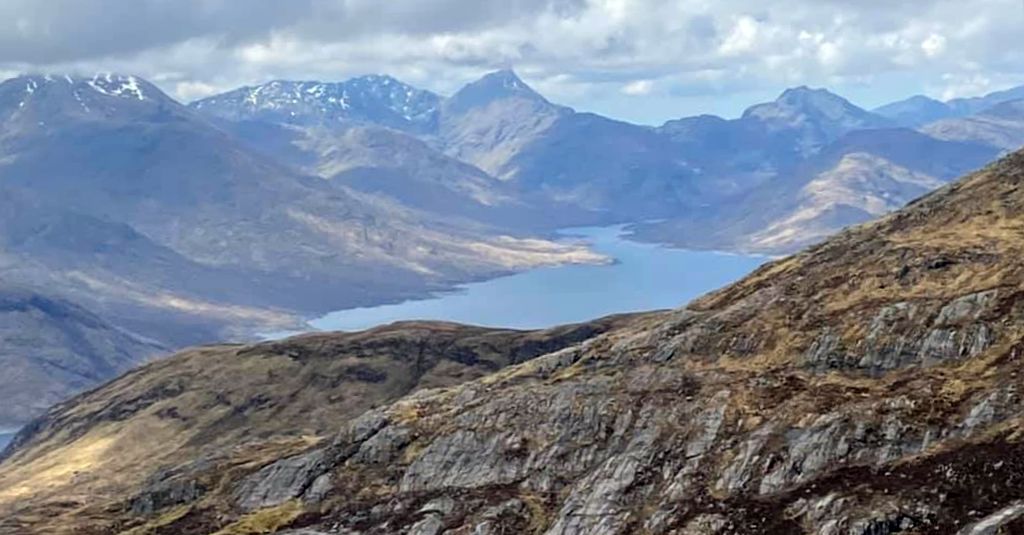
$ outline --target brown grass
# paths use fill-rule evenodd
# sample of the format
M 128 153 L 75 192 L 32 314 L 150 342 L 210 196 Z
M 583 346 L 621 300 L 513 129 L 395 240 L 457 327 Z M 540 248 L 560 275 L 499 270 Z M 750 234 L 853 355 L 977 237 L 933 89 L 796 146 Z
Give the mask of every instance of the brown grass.
M 294 500 L 276 507 L 256 511 L 244 516 L 237 521 L 212 534 L 213 535 L 256 535 L 274 533 L 287 526 L 301 515 L 304 509 L 300 501 Z

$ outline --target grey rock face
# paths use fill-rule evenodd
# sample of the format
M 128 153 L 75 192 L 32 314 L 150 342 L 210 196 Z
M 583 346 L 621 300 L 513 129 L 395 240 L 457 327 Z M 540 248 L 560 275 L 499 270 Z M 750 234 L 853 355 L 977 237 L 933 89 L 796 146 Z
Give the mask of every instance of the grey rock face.
M 920 319 L 934 313 L 935 304 L 899 303 L 883 307 L 866 328 L 867 333 L 855 349 L 848 349 L 837 334 L 829 332 L 822 333 L 809 347 L 803 358 L 807 367 L 820 371 L 856 369 L 876 374 L 911 366 L 933 366 L 952 361 L 976 357 L 996 342 L 994 331 L 984 320 L 998 302 L 998 292 L 993 290 L 960 297 L 941 305 L 930 328 L 923 328 Z
M 436 514 L 428 514 L 425 518 L 414 524 L 409 528 L 408 535 L 439 535 L 441 532 L 444 526 L 443 522 L 440 516 Z
M 916 394 L 862 400 L 839 410 L 803 414 L 784 400 L 767 423 L 745 414 L 756 401 L 747 398 L 749 386 L 785 389 L 784 382 L 761 376 L 750 377 L 748 386 L 732 383 L 725 389 L 714 372 L 693 372 L 683 382 L 676 376 L 685 362 L 658 359 L 645 333 L 603 347 L 598 357 L 589 350 L 543 357 L 484 385 L 468 385 L 455 391 L 426 391 L 412 399 L 418 410 L 459 399 L 457 410 L 442 417 L 394 423 L 410 406 L 393 408 L 391 420 L 361 445 L 373 444 L 376 437 L 397 436 L 442 425 L 447 429 L 419 446 L 408 465 L 393 465 L 390 476 L 401 483 L 392 498 L 404 504 L 380 504 L 379 519 L 406 509 L 418 513 L 404 528 L 393 524 L 372 533 L 435 532 L 490 534 L 510 521 L 538 523 L 546 535 L 626 535 L 642 528 L 651 534 L 759 533 L 753 516 L 739 521 L 734 513 L 702 511 L 697 505 L 713 499 L 725 504 L 751 499 L 771 501 L 799 490 L 784 516 L 799 519 L 800 532 L 834 535 L 894 534 L 930 525 L 938 513 L 930 502 L 898 507 L 880 494 L 870 498 L 840 490 L 819 494 L 814 485 L 846 470 L 886 476 L 884 471 L 924 453 L 937 442 L 968 436 L 1010 417 L 1021 402 L 1011 390 L 962 402 L 963 417 L 938 428 L 925 428 L 912 415 L 930 401 Z M 976 304 L 990 302 L 989 297 L 970 296 L 922 309 L 897 304 L 875 315 L 868 328 L 887 334 L 910 315 L 930 326 L 979 321 L 986 316 Z M 542 517 L 532 508 L 513 507 L 515 514 L 503 520 L 492 519 L 496 506 L 472 502 L 487 499 L 497 491 L 549 497 Z M 379 457 L 356 455 L 346 461 L 346 471 L 380 467 Z M 496 387 L 518 376 L 534 377 L 509 390 Z M 488 391 L 497 388 L 502 392 L 500 405 Z M 379 413 L 366 419 L 380 425 Z M 433 496 L 427 501 L 411 501 L 421 496 Z
M 195 502 L 205 494 L 206 489 L 195 480 L 187 479 L 183 480 L 172 480 L 160 483 L 150 488 L 132 500 L 131 507 L 132 513 L 141 516 L 148 516 L 161 509 L 181 504 L 187 504 Z
M 1024 504 L 1014 504 L 1000 510 L 976 523 L 961 530 L 957 535 L 996 535 L 1003 526 L 1020 518 L 1024 513 Z
M 325 451 L 315 450 L 302 455 L 277 461 L 243 480 L 235 491 L 235 499 L 241 509 L 248 511 L 279 505 L 303 495 L 316 482 L 325 469 Z

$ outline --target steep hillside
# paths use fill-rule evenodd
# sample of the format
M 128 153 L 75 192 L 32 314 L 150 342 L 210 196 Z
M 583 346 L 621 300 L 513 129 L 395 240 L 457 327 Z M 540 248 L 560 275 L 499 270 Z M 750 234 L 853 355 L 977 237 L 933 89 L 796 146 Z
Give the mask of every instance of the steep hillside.
M 5 380 L 0 381 L 0 430 L 19 426 L 40 415 L 51 406 L 73 394 L 114 378 L 149 357 L 155 357 L 167 351 L 157 343 L 113 326 L 82 308 L 60 299 L 51 298 L 32 290 L 0 287 L 0 366 Z
M 8 506 L 21 507 L 6 523 L 25 532 L 60 533 L 58 526 L 75 526 L 79 533 L 206 533 L 223 528 L 222 533 L 384 534 L 401 533 L 689 534 L 898 533 L 935 534 L 1016 533 L 1022 528 L 1022 401 L 1017 367 L 1024 338 L 1024 267 L 1024 154 L 1017 154 L 872 224 L 848 231 L 811 250 L 766 266 L 746 279 L 675 311 L 633 318 L 600 335 L 466 383 L 418 392 L 349 421 L 341 414 L 334 439 L 320 443 L 238 450 L 237 463 L 200 461 L 164 471 L 143 488 L 81 508 L 100 487 L 61 476 L 78 468 L 92 481 L 89 469 L 107 458 L 116 433 L 136 428 L 138 401 L 88 426 L 79 438 L 52 440 L 46 431 L 28 435 L 2 467 Z M 114 384 L 53 411 L 49 422 L 97 412 L 90 399 L 109 399 L 122 388 Z M 48 496 L 39 490 L 62 482 L 72 490 Z M 185 359 L 168 361 L 165 375 L 185 367 Z M 273 370 L 259 369 L 253 378 L 273 377 Z
M 711 179 L 699 185 L 697 174 L 685 159 L 683 148 L 653 129 L 616 121 L 592 114 L 576 113 L 559 118 L 509 160 L 505 168 L 514 186 L 526 197 L 554 199 L 592 212 L 605 214 L 611 221 L 630 221 L 641 219 L 665 217 L 678 213 L 703 201 L 702 193 L 713 195 L 716 188 Z

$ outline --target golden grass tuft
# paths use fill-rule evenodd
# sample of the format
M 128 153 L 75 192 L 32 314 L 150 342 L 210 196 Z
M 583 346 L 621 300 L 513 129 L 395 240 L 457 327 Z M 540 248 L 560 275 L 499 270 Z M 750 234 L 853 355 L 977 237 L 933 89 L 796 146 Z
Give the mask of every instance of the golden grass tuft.
M 158 517 L 150 521 L 145 524 L 120 533 L 119 535 L 149 535 L 159 528 L 170 526 L 187 515 L 193 508 L 189 505 L 183 505 L 169 510 L 163 513 Z
M 213 535 L 256 535 L 274 533 L 282 528 L 286 527 L 303 513 L 304 509 L 301 503 L 297 500 L 293 500 L 278 506 L 261 510 L 245 515 L 237 521 L 212 534 Z
M 522 494 L 520 498 L 527 508 L 529 512 L 530 522 L 529 521 L 528 533 L 538 534 L 544 532 L 547 528 L 550 521 L 547 510 L 542 499 L 536 495 L 530 494 Z

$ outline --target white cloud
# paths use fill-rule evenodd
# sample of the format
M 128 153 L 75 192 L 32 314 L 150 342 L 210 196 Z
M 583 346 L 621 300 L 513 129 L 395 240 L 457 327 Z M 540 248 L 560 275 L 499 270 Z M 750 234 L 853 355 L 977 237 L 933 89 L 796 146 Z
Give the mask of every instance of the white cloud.
M 183 81 L 175 84 L 174 95 L 178 100 L 186 102 L 195 100 L 216 94 L 224 89 L 199 81 Z
M 927 57 L 932 58 L 939 56 L 945 51 L 947 42 L 946 38 L 941 35 L 933 33 L 928 36 L 921 44 L 921 48 Z
M 818 58 L 821 64 L 827 67 L 835 67 L 841 60 L 841 52 L 840 48 L 836 43 L 830 42 L 824 42 L 819 45 L 817 52 Z
M 993 81 L 990 77 L 982 74 L 961 75 L 952 73 L 948 73 L 943 76 L 944 86 L 942 90 L 942 98 L 946 100 L 957 98 L 974 96 L 986 93 L 995 89 Z
M 718 49 L 721 54 L 725 56 L 735 56 L 753 51 L 757 42 L 759 31 L 759 22 L 750 16 L 741 16 L 735 22 L 728 35 L 721 44 Z
M 654 82 L 651 80 L 637 80 L 627 84 L 622 87 L 621 92 L 626 95 L 633 96 L 642 96 L 650 94 L 654 87 Z

